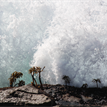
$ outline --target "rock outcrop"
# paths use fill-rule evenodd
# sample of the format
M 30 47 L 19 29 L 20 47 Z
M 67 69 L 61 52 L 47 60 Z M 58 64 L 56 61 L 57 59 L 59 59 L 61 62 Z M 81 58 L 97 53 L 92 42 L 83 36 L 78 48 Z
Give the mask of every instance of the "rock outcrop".
M 43 84 L 43 89 L 45 90 L 38 89 L 30 84 L 22 86 L 12 88 L 10 87 L 0 88 L 0 106 L 11 106 L 15 105 L 33 106 L 51 106 L 55 107 L 64 106 L 81 106 L 85 105 L 86 106 L 107 105 L 107 89 L 105 88 L 99 89 L 101 88 L 78 88 L 70 86 L 66 86 L 58 84 L 57 85 Z
M 54 101 L 49 97 L 44 94 L 40 93 L 39 90 L 30 84 L 26 85 L 20 87 L 16 87 L 9 89 L 1 91 L 0 92 L 0 105 L 4 105 L 2 106 L 7 105 L 28 105 L 32 106 L 30 105 L 39 106 L 52 106 L 54 105 Z

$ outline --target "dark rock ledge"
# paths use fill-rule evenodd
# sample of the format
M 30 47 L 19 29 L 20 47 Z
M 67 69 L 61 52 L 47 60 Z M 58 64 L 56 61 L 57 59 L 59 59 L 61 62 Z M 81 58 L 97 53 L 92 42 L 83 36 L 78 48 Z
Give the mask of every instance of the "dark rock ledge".
M 66 106 L 79 107 L 77 106 L 86 107 L 88 106 L 93 107 L 107 107 L 107 88 L 101 88 L 103 89 L 97 88 L 76 88 L 76 87 L 60 85 L 61 84 L 54 85 L 44 84 L 43 86 L 44 90 L 39 89 L 35 87 L 30 84 L 22 86 L 13 88 L 9 87 L 0 89 L 0 106 L 34 106 L 41 106 L 45 107 L 50 106 L 55 107 L 64 106 L 62 107 Z
M 52 99 L 41 92 L 38 91 L 40 90 L 36 88 L 30 84 L 27 85 L 26 85 L 19 87 L 15 88 L 17 87 L 9 89 L 0 91 L 0 106 L 8 106 L 6 105 L 11 106 L 15 105 L 28 106 L 53 106 L 55 105 L 55 101 L 53 100 Z

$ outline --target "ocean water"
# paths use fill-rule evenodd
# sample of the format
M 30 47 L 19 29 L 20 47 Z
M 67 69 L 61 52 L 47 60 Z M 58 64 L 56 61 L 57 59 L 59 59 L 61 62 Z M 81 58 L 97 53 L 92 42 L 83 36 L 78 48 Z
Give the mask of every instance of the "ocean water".
M 31 83 L 32 79 L 28 71 L 32 66 L 40 66 L 42 69 L 45 65 L 45 70 L 41 73 L 42 83 L 59 84 L 64 84 L 64 81 L 62 79 L 62 75 L 68 75 L 71 79 L 71 84 L 69 85 L 80 87 L 86 82 L 89 86 L 96 86 L 91 80 L 99 78 L 101 82 L 100 86 L 107 86 L 107 1 L 105 0 L 46 0 L 4 0 L 0 0 L 0 87 L 4 87 L 9 86 L 9 81 L 8 79 L 14 71 L 21 72 L 23 73 L 23 77 L 19 80 L 24 80 L 26 84 Z M 38 76 L 35 75 L 35 77 L 38 81 Z

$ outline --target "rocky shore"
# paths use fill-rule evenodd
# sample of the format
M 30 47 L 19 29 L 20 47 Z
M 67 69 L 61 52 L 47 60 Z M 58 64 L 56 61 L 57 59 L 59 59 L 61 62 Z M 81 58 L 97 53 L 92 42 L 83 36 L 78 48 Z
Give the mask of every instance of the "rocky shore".
M 9 87 L 5 88 L 0 88 L 0 106 L 14 106 L 18 105 L 23 106 L 101 106 L 103 107 L 107 105 L 107 88 L 78 88 L 69 86 L 59 85 L 61 84 L 54 85 L 44 84 L 43 86 L 44 90 L 39 89 L 35 87 L 30 84 L 22 86 L 13 88 Z

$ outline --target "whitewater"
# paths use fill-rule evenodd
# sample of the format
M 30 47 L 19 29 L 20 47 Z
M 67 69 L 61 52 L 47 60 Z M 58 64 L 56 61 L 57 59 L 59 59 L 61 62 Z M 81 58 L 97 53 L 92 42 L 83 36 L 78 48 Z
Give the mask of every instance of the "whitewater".
M 71 86 L 75 86 L 80 87 L 86 83 L 90 86 L 96 86 L 91 80 L 99 78 L 101 82 L 100 86 L 107 86 L 107 1 L 105 0 L 46 0 L 23 0 L 25 1 L 20 0 L 14 1 L 16 0 L 0 0 L 0 87 L 4 87 L 9 86 L 9 81 L 8 79 L 14 71 L 21 72 L 23 73 L 23 77 L 19 80 L 24 80 L 26 84 L 31 83 L 32 79 L 30 74 L 28 72 L 29 69 L 34 66 L 40 66 L 42 69 L 45 65 L 45 70 L 41 73 L 42 81 L 43 83 L 58 84 L 64 84 L 62 79 L 62 75 L 68 75 L 71 79 Z M 35 78 L 38 79 L 38 75 L 35 75 Z

